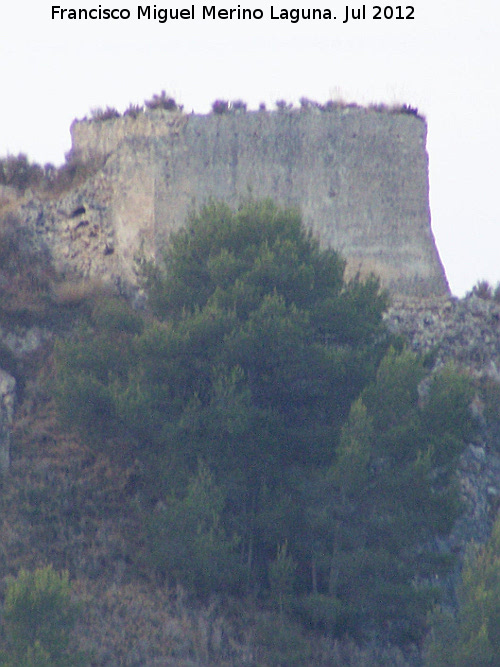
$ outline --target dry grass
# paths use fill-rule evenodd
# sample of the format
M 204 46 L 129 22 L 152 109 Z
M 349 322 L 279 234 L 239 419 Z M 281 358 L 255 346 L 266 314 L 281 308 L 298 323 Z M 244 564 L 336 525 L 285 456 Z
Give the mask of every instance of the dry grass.
M 65 316 L 67 310 L 89 304 L 94 300 L 102 296 L 109 296 L 112 288 L 99 278 L 80 279 L 76 278 L 65 278 L 58 275 L 51 263 L 48 253 L 34 250 L 29 233 L 15 213 L 10 212 L 0 216 L 0 323 L 25 325 L 42 324 L 48 321 L 55 323 Z
M 137 582 L 103 587 L 100 582 L 76 581 L 74 589 L 79 599 L 83 601 L 85 610 L 78 627 L 79 643 L 84 650 L 93 656 L 92 664 L 101 667 L 112 667 L 116 665 L 149 667 L 158 666 L 182 667 L 193 666 L 228 667 L 253 665 L 251 644 L 245 636 L 243 642 L 238 640 L 218 601 L 196 606 L 189 602 L 183 590 L 178 587 L 174 590 L 148 586 Z
M 65 164 L 46 173 L 46 176 L 38 189 L 37 193 L 44 199 L 57 199 L 63 194 L 80 186 L 102 169 L 106 160 L 106 156 L 95 156 L 84 161 L 70 154 Z
M 26 231 L 17 217 L 12 212 L 0 217 L 0 318 L 22 324 L 26 324 L 43 319 L 48 316 L 50 309 L 49 293 L 51 284 L 55 276 L 55 272 L 51 266 L 48 257 L 41 253 L 36 253 L 32 248 Z
M 94 299 L 98 296 L 108 294 L 109 289 L 102 280 L 95 278 L 89 279 L 68 279 L 52 284 L 51 294 L 52 300 L 57 306 L 64 307 L 75 307 L 81 305 Z
M 24 154 L 0 158 L 0 187 L 4 188 L 0 193 L 0 209 L 7 211 L 12 204 L 16 205 L 21 201 L 25 193 L 35 192 L 39 196 L 45 199 L 59 198 L 64 193 L 81 185 L 102 168 L 105 161 L 105 156 L 95 156 L 84 161 L 70 153 L 65 163 L 59 167 L 49 164 L 42 166 L 36 163 L 31 163 Z

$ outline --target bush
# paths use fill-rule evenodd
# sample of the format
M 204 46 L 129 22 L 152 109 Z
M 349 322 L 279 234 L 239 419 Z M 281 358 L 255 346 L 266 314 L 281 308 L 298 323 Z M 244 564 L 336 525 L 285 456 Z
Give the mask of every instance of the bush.
M 500 383 L 492 378 L 486 377 L 481 380 L 481 386 L 480 390 L 482 402 L 482 416 L 484 420 L 484 424 L 489 434 L 488 441 L 497 452 L 500 447 Z
M 489 300 L 493 299 L 493 289 L 489 282 L 485 280 L 479 280 L 473 287 L 471 291 L 467 295 L 472 295 L 482 299 Z
M 7 648 L 3 660 L 4 667 L 67 667 L 86 664 L 82 655 L 70 646 L 71 635 L 77 616 L 78 606 L 72 601 L 68 573 L 58 574 L 50 566 L 31 572 L 21 570 L 17 577 L 8 579 L 3 614 Z
M 314 100 L 312 100 L 306 97 L 301 97 L 299 101 L 300 106 L 301 110 L 305 111 L 311 109 L 316 109 L 322 111 L 326 110 L 324 105 Z
M 182 111 L 183 106 L 178 104 L 174 98 L 166 94 L 165 90 L 162 90 L 160 95 L 154 94 L 152 98 L 145 101 L 145 105 L 147 109 L 152 110 L 160 109 L 171 112 L 178 111 Z
M 486 280 L 479 280 L 473 287 L 471 291 L 467 293 L 467 297 L 471 296 L 475 296 L 482 299 L 490 301 L 492 300 L 500 304 L 500 282 L 494 287 Z
M 294 107 L 292 103 L 287 103 L 285 99 L 280 99 L 275 102 L 276 108 L 280 111 L 285 111 L 290 110 Z
M 44 176 L 44 169 L 38 164 L 30 162 L 25 154 L 21 153 L 17 156 L 8 156 L 0 160 L 0 185 L 4 185 L 12 187 L 16 189 L 20 192 L 24 192 L 27 188 L 36 188 L 41 182 Z
M 127 377 L 135 359 L 133 345 L 135 335 L 142 333 L 144 321 L 125 301 L 92 291 L 85 295 L 90 312 L 74 333 L 75 337 L 57 341 L 55 348 L 56 376 L 54 382 L 54 392 L 61 421 L 66 425 L 79 431 L 86 441 L 101 447 L 113 434 L 120 433 L 117 411 L 119 405 L 123 410 L 124 393 L 117 385 L 118 381 Z M 127 449 L 122 445 L 122 456 L 127 457 Z
M 90 158 L 84 161 L 70 154 L 66 162 L 56 170 L 49 172 L 41 184 L 41 188 L 43 192 L 54 197 L 59 196 L 65 192 L 82 184 L 101 169 L 105 160 L 104 156 L 98 155 Z
M 52 287 L 51 295 L 52 299 L 57 306 L 72 308 L 86 304 L 87 305 L 92 304 L 95 300 L 97 296 L 104 293 L 106 289 L 102 282 L 97 279 L 70 280 L 70 279 L 57 282 Z
M 232 100 L 230 107 L 232 111 L 239 112 L 245 112 L 247 109 L 247 103 L 242 100 L 234 100 L 233 102 Z
M 126 117 L 130 117 L 134 119 L 138 117 L 144 110 L 142 106 L 138 105 L 130 104 L 124 112 L 124 116 Z
M 398 112 L 403 114 L 412 115 L 420 118 L 422 117 L 417 107 L 414 107 L 405 103 L 398 108 Z
M 228 101 L 226 100 L 216 99 L 212 104 L 212 111 L 214 114 L 221 115 L 229 112 L 230 106 Z
M 91 110 L 91 120 L 98 122 L 106 122 L 104 121 L 120 118 L 120 114 L 117 109 L 113 107 L 108 106 L 104 109 L 99 107 Z
M 470 406 L 474 395 L 474 390 L 471 380 L 466 376 L 455 369 L 452 365 L 448 365 L 433 377 L 422 413 L 423 426 L 433 447 L 434 460 L 439 465 L 448 464 L 463 451 L 465 442 L 469 440 L 477 428 Z
M 101 295 L 95 302 L 91 315 L 91 320 L 98 330 L 102 332 L 107 332 L 111 334 L 138 334 L 142 333 L 144 326 L 144 319 L 125 301 L 115 297 L 108 297 Z
M 311 648 L 300 626 L 295 623 L 271 616 L 262 617 L 257 624 L 255 638 L 258 664 L 263 667 L 303 667 L 310 664 Z
M 300 604 L 297 611 L 301 619 L 305 621 L 306 625 L 311 627 L 317 631 L 330 635 L 337 634 L 342 624 L 344 612 L 342 603 L 336 597 L 317 593 L 313 593 L 301 599 Z

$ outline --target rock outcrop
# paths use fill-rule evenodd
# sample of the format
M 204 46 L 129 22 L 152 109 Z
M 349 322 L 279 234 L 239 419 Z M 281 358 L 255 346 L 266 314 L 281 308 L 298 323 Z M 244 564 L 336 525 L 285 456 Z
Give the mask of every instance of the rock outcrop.
M 435 371 L 450 362 L 482 384 L 485 391 L 491 393 L 490 404 L 477 396 L 472 406 L 481 427 L 474 441 L 468 444 L 459 461 L 457 478 L 463 503 L 464 513 L 457 522 L 450 536 L 438 546 L 439 550 L 460 555 L 459 564 L 470 541 L 485 542 L 500 508 L 500 400 L 500 304 L 492 299 L 485 299 L 470 295 L 463 299 L 452 298 L 430 299 L 410 299 L 395 301 L 385 316 L 389 329 L 394 333 L 403 335 L 412 349 L 421 353 L 433 353 Z
M 436 366 L 438 367 L 450 361 L 466 369 L 477 377 L 487 376 L 500 383 L 500 304 L 493 299 L 484 299 L 474 295 L 470 295 L 462 299 L 451 297 L 432 299 L 395 299 L 385 316 L 389 331 L 405 335 L 414 351 L 424 353 L 433 351 L 436 356 Z

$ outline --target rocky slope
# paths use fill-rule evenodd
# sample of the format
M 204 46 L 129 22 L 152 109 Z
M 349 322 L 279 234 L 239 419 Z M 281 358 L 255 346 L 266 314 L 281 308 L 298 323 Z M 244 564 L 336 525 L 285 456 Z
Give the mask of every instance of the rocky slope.
M 477 381 L 478 392 L 472 406 L 480 425 L 477 439 L 469 444 L 460 459 L 458 476 L 465 513 L 457 522 L 449 539 L 439 545 L 439 549 L 463 556 L 466 546 L 470 541 L 483 542 L 487 539 L 500 504 L 500 432 L 498 425 L 500 414 L 500 304 L 492 299 L 484 299 L 472 294 L 462 299 L 457 298 L 396 300 L 386 314 L 386 322 L 391 332 L 403 335 L 411 349 L 431 356 L 434 370 L 451 362 Z

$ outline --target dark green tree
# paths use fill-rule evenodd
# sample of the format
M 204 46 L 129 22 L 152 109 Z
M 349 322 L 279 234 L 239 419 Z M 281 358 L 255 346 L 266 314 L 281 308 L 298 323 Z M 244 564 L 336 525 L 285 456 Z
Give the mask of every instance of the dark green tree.
M 175 497 L 168 498 L 155 512 L 153 516 L 148 522 L 148 534 L 152 559 L 156 567 L 167 579 L 184 584 L 199 595 L 206 595 L 213 591 L 237 591 L 241 584 L 239 576 L 238 539 L 228 535 L 223 524 L 223 513 L 225 501 L 222 490 L 216 485 L 213 476 L 205 465 L 200 462 L 196 475 L 190 479 L 185 496 L 181 498 Z
M 414 582 L 428 580 L 445 565 L 419 547 L 448 530 L 458 511 L 451 473 L 457 455 L 473 425 L 469 416 L 470 386 L 461 376 L 447 371 L 431 380 L 427 398 L 419 388 L 427 372 L 421 359 L 395 344 L 385 330 L 382 315 L 389 301 L 375 278 L 344 280 L 344 261 L 333 250 L 323 249 L 302 224 L 299 213 L 267 202 L 248 202 L 235 211 L 213 201 L 191 217 L 185 227 L 173 235 L 162 264 L 143 263 L 142 276 L 151 311 L 141 318 L 122 302 L 97 303 L 84 326 L 56 347 L 56 395 L 61 415 L 98 448 L 106 447 L 123 461 L 141 460 L 144 507 L 156 507 L 147 532 L 150 563 L 163 575 L 184 581 L 199 593 L 248 591 L 266 600 L 274 598 L 282 612 L 286 609 L 319 630 L 340 634 L 382 630 L 394 640 L 419 639 L 425 625 L 425 615 L 435 596 L 430 586 L 415 587 Z M 282 569 L 293 563 L 293 578 Z

